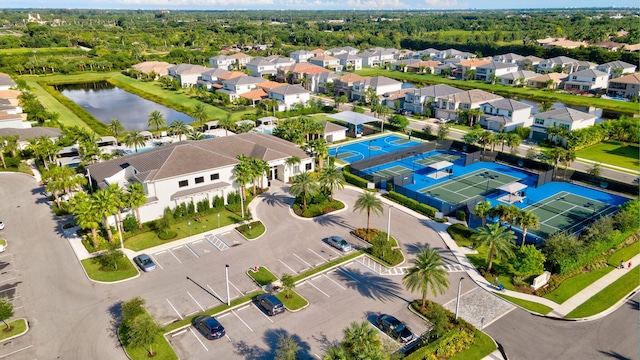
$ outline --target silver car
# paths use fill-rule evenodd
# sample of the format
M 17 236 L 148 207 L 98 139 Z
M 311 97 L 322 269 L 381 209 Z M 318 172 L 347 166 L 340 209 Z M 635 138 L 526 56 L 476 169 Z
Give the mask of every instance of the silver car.
M 140 268 L 142 270 L 145 272 L 149 272 L 155 270 L 156 266 L 156 265 L 152 259 L 146 254 L 142 254 L 135 257 L 134 261 Z
M 339 236 L 331 236 L 323 240 L 327 242 L 327 243 L 335 248 L 340 250 L 344 252 L 347 252 L 352 250 L 352 246 L 346 240 Z

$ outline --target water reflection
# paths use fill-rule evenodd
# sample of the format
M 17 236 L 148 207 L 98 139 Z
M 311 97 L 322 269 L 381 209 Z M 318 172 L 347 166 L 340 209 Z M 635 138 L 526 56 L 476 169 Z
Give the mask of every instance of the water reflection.
M 148 117 L 151 112 L 155 110 L 159 111 L 164 117 L 165 121 L 169 124 L 177 119 L 187 124 L 193 122 L 192 118 L 185 114 L 130 93 L 106 82 L 91 83 L 67 85 L 59 85 L 56 87 L 62 94 L 81 106 L 100 121 L 106 125 L 112 118 L 118 118 L 127 130 L 145 130 L 149 129 L 148 122 Z

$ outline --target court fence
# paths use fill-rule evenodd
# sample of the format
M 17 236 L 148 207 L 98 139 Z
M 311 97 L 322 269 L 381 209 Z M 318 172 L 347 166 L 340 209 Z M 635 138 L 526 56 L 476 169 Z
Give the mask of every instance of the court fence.
M 560 169 L 558 175 L 563 175 L 560 178 L 556 177 L 556 180 L 562 181 L 579 182 L 588 186 L 627 195 L 632 195 L 636 198 L 640 193 L 640 189 L 637 184 L 626 183 L 612 179 L 596 176 L 576 170 L 568 170 L 564 172 Z

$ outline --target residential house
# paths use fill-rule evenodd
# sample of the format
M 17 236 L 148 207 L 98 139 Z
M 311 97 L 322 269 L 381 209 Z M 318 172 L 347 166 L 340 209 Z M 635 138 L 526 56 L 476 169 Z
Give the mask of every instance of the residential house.
M 290 53 L 289 56 L 290 58 L 294 59 L 296 63 L 302 63 L 306 62 L 311 58 L 315 56 L 313 52 L 305 50 L 298 50 Z
M 406 88 L 384 93 L 382 96 L 383 98 L 381 104 L 385 106 L 394 111 L 401 110 L 404 108 L 404 104 L 406 93 L 416 90 L 415 88 Z
M 229 74 L 229 71 L 221 68 L 216 68 L 209 70 L 202 73 L 200 80 L 198 80 L 197 84 L 199 87 L 203 87 L 210 91 L 214 91 L 214 90 L 222 88 L 222 83 L 219 79 L 219 76 Z
M 546 42 L 541 46 L 549 48 L 559 47 L 571 49 L 577 48 L 582 46 L 586 47 L 589 44 L 583 41 L 573 41 L 566 39 L 556 39 L 558 40 Z
M 252 76 L 238 76 L 222 82 L 224 88 L 216 91 L 228 95 L 231 101 L 236 100 L 240 94 L 246 93 L 252 90 L 256 89 L 258 84 L 264 82 L 264 79 Z
M 473 109 L 479 109 L 481 104 L 495 100 L 502 99 L 502 97 L 482 90 L 475 89 L 437 97 L 435 105 L 436 115 L 437 118 L 453 119 L 458 119 L 458 110 L 467 111 Z
M 0 73 L 0 90 L 8 90 L 16 86 L 17 85 L 13 79 L 7 74 L 3 73 Z
M 246 64 L 246 68 L 250 73 L 250 75 L 254 77 L 275 76 L 277 72 L 276 65 L 273 63 L 263 58 L 259 57 Z
M 92 187 L 104 189 L 113 183 L 125 188 L 134 183 L 140 183 L 145 191 L 147 202 L 138 209 L 143 222 L 151 221 L 162 216 L 165 208 L 174 208 L 183 203 L 195 203 L 205 200 L 211 203 L 217 195 L 226 200 L 229 194 L 237 192 L 242 186 L 235 181 L 234 168 L 239 162 L 237 157 L 242 154 L 265 161 L 270 165 L 266 178 L 258 180 L 257 186 L 269 184 L 267 180 L 274 179 L 286 182 L 293 176 L 303 171 L 312 171 L 314 167 L 314 158 L 294 144 L 270 135 L 254 133 L 247 133 L 237 135 L 194 141 L 185 141 L 166 145 L 138 153 L 87 166 L 87 172 Z M 301 165 L 294 167 L 286 166 L 286 160 L 294 155 L 301 159 Z
M 175 65 L 167 62 L 157 61 L 145 61 L 132 66 L 133 69 L 147 75 L 152 74 L 150 73 L 156 74 L 156 77 L 167 76 L 168 74 L 168 68 Z M 0 90 L 2 87 L 0 83 Z
M 381 96 L 385 93 L 391 92 L 402 89 L 402 82 L 382 76 L 375 76 L 377 77 L 367 78 L 354 82 L 351 95 L 351 100 L 357 100 L 361 99 L 367 101 L 367 89 L 372 88 L 374 89 L 377 96 Z
M 198 65 L 188 64 L 181 64 L 172 66 L 167 69 L 170 76 L 179 80 L 181 87 L 193 86 L 197 84 L 197 82 L 201 77 L 203 72 L 210 70 L 212 69 L 210 68 Z
M 324 72 L 330 72 L 332 71 L 319 66 L 309 63 L 305 62 L 303 63 L 297 63 L 293 65 L 289 66 L 285 66 L 277 69 L 276 80 L 280 82 L 299 83 L 309 81 L 308 76 Z M 306 78 L 306 80 L 302 80 Z
M 239 97 L 245 99 L 251 103 L 251 106 L 255 106 L 259 102 L 263 100 L 268 98 L 268 93 L 263 89 L 259 87 L 244 93 L 240 94 L 239 93 Z
M 609 51 L 618 51 L 624 48 L 627 44 L 614 42 L 612 41 L 603 41 L 605 42 L 594 43 L 596 44 L 591 44 L 591 46 L 599 47 L 605 49 Z
M 325 120 L 323 122 L 324 128 L 322 136 L 328 143 L 333 143 L 347 139 L 346 138 L 346 133 L 349 128 Z
M 531 55 L 525 57 L 521 60 L 516 62 L 521 70 L 524 70 L 537 71 L 537 70 L 539 63 L 544 59 Z
M 391 70 L 407 72 L 408 68 L 409 65 L 416 64 L 422 62 L 422 60 L 418 59 L 406 58 L 408 59 L 402 59 L 396 60 L 390 63 L 390 68 Z
M 518 65 L 514 63 L 490 62 L 486 64 L 481 65 L 476 68 L 475 79 L 478 80 L 490 82 L 491 80 L 495 81 L 498 76 L 518 71 Z
M 22 122 L 26 119 L 26 114 L 14 113 L 10 113 L 7 111 L 0 111 L 0 129 L 9 128 L 23 128 L 28 127 Z
M 235 66 L 237 69 L 241 69 L 246 67 L 246 63 L 247 65 L 253 58 L 253 57 L 240 52 L 229 56 L 234 60 L 235 60 Z
M 452 75 L 458 79 L 466 79 L 467 73 L 470 71 L 477 72 L 477 67 L 491 63 L 491 61 L 487 59 L 470 59 L 468 60 L 461 60 L 456 64 L 456 68 L 452 70 Z
M 526 58 L 518 54 L 512 53 L 506 53 L 508 54 L 503 54 L 494 56 L 492 60 L 492 61 L 497 62 L 508 63 L 513 64 L 517 64 L 525 59 Z
M 514 86 L 515 85 L 526 85 L 529 80 L 540 75 L 532 71 L 526 70 L 518 70 L 518 71 L 505 74 L 497 76 L 496 82 L 499 84 Z
M 615 78 L 627 74 L 631 74 L 636 72 L 637 66 L 621 61 L 613 61 L 606 63 L 602 64 L 595 67 L 596 70 L 609 74 L 609 78 Z
M 22 124 L 18 127 L 1 127 L 2 123 L 0 120 L 0 137 L 18 135 L 18 149 L 23 150 L 29 146 L 29 140 L 45 136 L 56 142 L 63 136 L 62 129 L 46 127 L 23 127 Z
M 310 98 L 310 92 L 301 86 L 299 85 L 290 85 L 289 84 L 269 90 L 269 98 L 278 101 L 278 111 L 285 111 L 291 109 L 295 104 L 299 104 L 303 106 L 309 102 Z
M 268 93 L 269 90 L 282 86 L 286 85 L 285 84 L 273 81 L 271 81 L 267 80 L 257 84 L 257 87 L 260 88 L 264 90 Z
M 532 78 L 527 81 L 527 86 L 532 88 L 553 89 L 560 88 L 562 87 L 562 83 L 568 76 L 568 74 L 551 72 L 541 75 Z
M 348 99 L 352 99 L 352 95 L 353 83 L 367 79 L 365 77 L 352 73 L 350 73 L 337 78 L 333 81 L 334 85 L 334 92 L 336 97 L 339 96 L 346 95 Z
M 588 91 L 608 88 L 607 87 L 609 75 L 607 73 L 597 70 L 590 69 L 586 70 L 578 71 L 569 75 L 568 79 L 564 83 L 564 89 L 572 91 Z
M 330 55 L 329 51 L 323 50 L 325 49 L 317 48 L 313 50 L 310 51 L 313 53 L 313 57 L 321 56 L 326 55 Z
M 422 61 L 415 63 L 413 63 L 407 66 L 409 72 L 421 73 L 425 73 L 427 72 L 432 74 L 435 72 L 435 68 L 442 64 L 438 61 L 428 60 L 426 61 L 422 60 Z
M 343 54 L 339 54 L 334 57 L 340 60 L 339 61 L 340 65 L 342 65 L 343 69 L 347 71 L 357 71 L 362 69 L 362 59 L 359 55 L 353 55 L 346 53 Z
M 560 72 L 568 73 L 569 74 L 575 71 L 578 71 L 580 61 L 575 59 L 564 56 L 559 56 L 553 58 L 541 60 L 538 66 L 536 71 L 539 73 Z
M 613 97 L 623 98 L 630 99 L 636 99 L 639 97 L 640 81 L 640 73 L 635 73 L 628 75 L 623 76 L 613 79 L 609 80 L 607 90 L 607 95 Z
M 457 68 L 456 64 L 447 62 L 442 64 L 435 67 L 435 69 L 434 73 L 438 75 L 450 74 L 448 75 L 450 76 Z
M 569 108 L 562 108 L 533 115 L 534 119 L 531 129 L 530 138 L 536 140 L 542 140 L 550 138 L 549 137 L 545 129 L 552 127 L 561 127 L 571 131 L 578 129 L 585 128 L 594 125 L 596 117 L 590 114 L 579 111 Z
M 476 55 L 471 53 L 467 52 L 460 51 L 456 49 L 451 48 L 449 49 L 440 51 L 430 58 L 433 60 L 437 60 L 442 61 L 446 59 L 453 58 L 463 60 L 467 60 L 478 57 Z
M 335 72 L 341 72 L 343 67 L 341 64 L 339 59 L 332 56 L 326 55 L 310 58 L 307 61 L 312 64 L 331 70 Z
M 533 120 L 531 117 L 532 106 L 512 99 L 500 99 L 481 104 L 480 109 L 485 113 L 480 118 L 479 123 L 483 126 L 490 130 L 507 132 L 515 130 L 516 126 L 527 127 L 532 125 Z
M 404 106 L 405 110 L 415 113 L 423 113 L 425 109 L 428 105 L 431 109 L 436 102 L 436 98 L 457 93 L 464 91 L 441 83 L 437 85 L 429 86 L 418 89 L 414 89 L 405 93 Z
M 333 48 L 332 48 L 326 51 L 334 57 L 338 55 L 343 54 L 355 55 L 359 53 L 359 49 L 348 46 L 343 46 L 345 47 Z
M 363 52 L 358 54 L 357 56 L 359 56 L 362 60 L 362 66 L 365 67 L 379 67 L 381 63 L 380 60 L 380 55 L 377 53 L 369 51 L 365 51 Z
M 210 66 L 213 68 L 220 69 L 229 70 L 233 68 L 235 63 L 235 59 L 229 56 L 225 55 L 220 55 L 212 57 L 209 60 Z
M 432 48 L 428 48 L 426 49 L 417 51 L 416 54 L 419 58 L 425 60 L 434 59 L 441 51 L 437 49 Z
M 295 64 L 297 62 L 293 59 L 289 57 L 285 58 L 278 56 L 273 57 L 275 58 L 266 58 L 275 65 L 276 69 L 276 70 L 282 67 L 291 66 Z
M 333 84 L 335 80 L 339 78 L 339 76 L 332 72 L 324 72 L 320 73 L 311 75 L 307 75 L 307 77 L 310 81 L 309 82 L 309 86 L 307 87 L 311 92 L 318 93 L 322 93 L 324 94 L 329 92 L 330 86 L 327 84 Z

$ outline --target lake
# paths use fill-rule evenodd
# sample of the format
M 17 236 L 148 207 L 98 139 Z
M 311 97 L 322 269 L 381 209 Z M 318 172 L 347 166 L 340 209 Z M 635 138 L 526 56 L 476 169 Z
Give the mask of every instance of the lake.
M 68 98 L 84 108 L 88 112 L 104 124 L 115 118 L 119 119 L 123 125 L 127 130 L 149 130 L 148 121 L 148 117 L 151 112 L 157 110 L 163 115 L 167 125 L 176 120 L 182 121 L 186 124 L 192 123 L 193 119 L 185 114 L 130 93 L 106 82 L 96 82 L 94 83 L 73 84 L 65 85 L 57 85 L 55 88 Z

